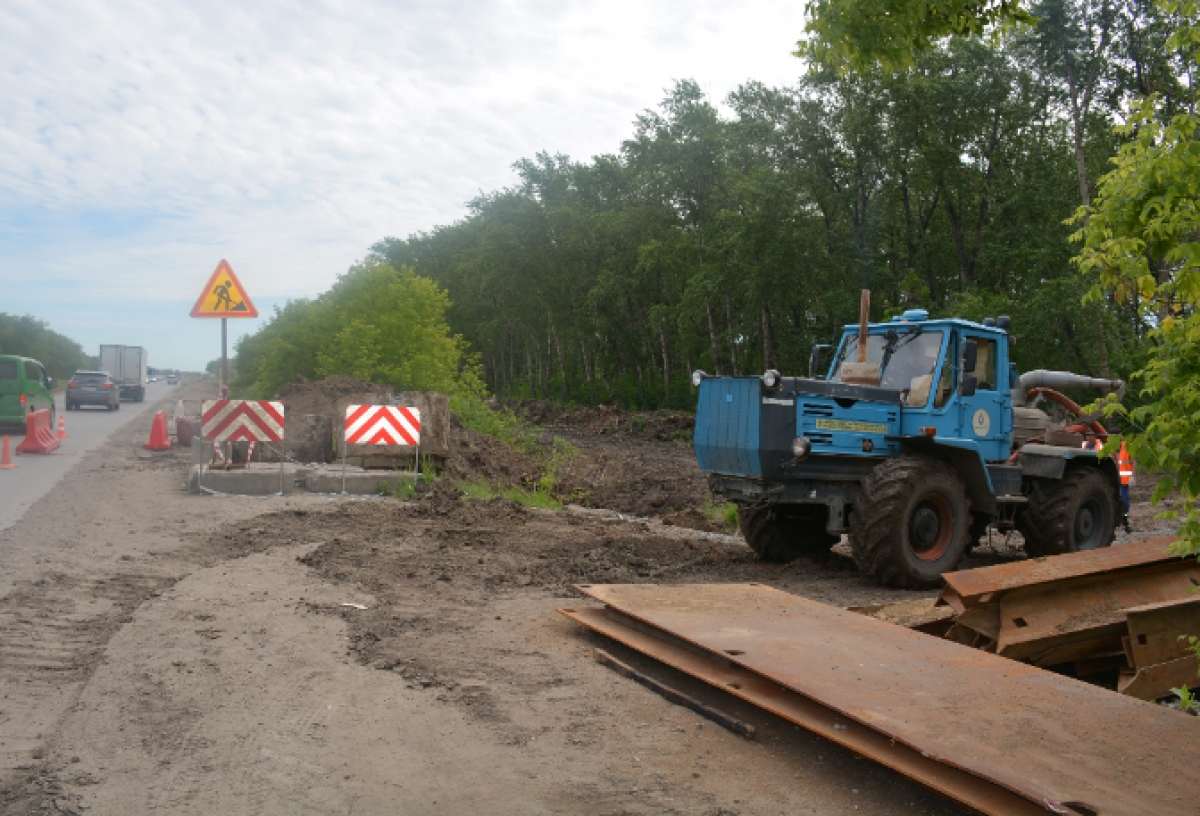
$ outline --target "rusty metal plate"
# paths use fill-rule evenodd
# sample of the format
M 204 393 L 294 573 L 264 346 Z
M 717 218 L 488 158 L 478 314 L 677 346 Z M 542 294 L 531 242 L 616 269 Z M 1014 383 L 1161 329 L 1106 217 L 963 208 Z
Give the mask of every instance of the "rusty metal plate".
M 1190 597 L 1200 582 L 1200 565 L 1189 559 L 1122 570 L 1102 575 L 1089 575 L 1050 584 L 1035 585 L 1012 590 L 1004 594 L 1000 600 L 1001 616 L 997 653 L 1008 658 L 1052 665 L 1042 655 L 1055 647 L 1087 640 L 1120 636 L 1126 633 L 1126 615 L 1131 608 Z
M 1200 799 L 1200 777 L 1193 772 L 1200 761 L 1200 720 L 1056 674 L 756 584 L 742 585 L 580 585 L 580 591 L 623 613 L 785 687 L 943 763 L 960 768 L 1033 801 L 1105 816 L 1195 813 Z
M 1127 614 L 1128 631 L 1134 666 L 1139 668 L 1191 656 L 1187 636 L 1200 637 L 1200 598 L 1194 595 L 1181 599 L 1128 609 Z
M 758 675 L 687 646 L 661 632 L 647 633 L 644 626 L 612 610 L 593 608 L 557 610 L 567 617 L 665 664 L 710 684 L 863 756 L 867 757 L 977 812 L 1010 816 L 1034 816 L 1047 813 L 1044 808 L 990 782 L 926 756 L 908 746 L 890 739 L 879 731 L 849 722 L 835 711 Z
M 1018 562 L 943 574 L 953 597 L 969 606 L 987 595 L 1017 588 L 1060 581 L 1065 579 L 1107 573 L 1117 570 L 1179 559 L 1167 554 L 1167 548 L 1178 539 L 1172 537 L 1159 537 L 1143 541 L 1087 551 L 1027 560 Z
M 1197 658 L 1193 655 L 1137 669 L 1135 675 L 1124 675 L 1119 683 L 1120 693 L 1146 701 L 1169 695 L 1173 688 L 1197 686 L 1198 668 Z

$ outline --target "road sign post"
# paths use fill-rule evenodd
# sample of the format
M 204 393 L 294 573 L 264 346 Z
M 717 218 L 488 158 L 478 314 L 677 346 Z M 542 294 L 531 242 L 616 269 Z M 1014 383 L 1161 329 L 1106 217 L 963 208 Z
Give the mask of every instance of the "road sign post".
M 221 367 L 220 371 L 219 396 L 223 398 L 227 396 L 228 381 L 227 318 L 257 318 L 258 313 L 241 283 L 226 260 L 222 259 L 208 281 L 190 313 L 193 318 L 221 318 Z

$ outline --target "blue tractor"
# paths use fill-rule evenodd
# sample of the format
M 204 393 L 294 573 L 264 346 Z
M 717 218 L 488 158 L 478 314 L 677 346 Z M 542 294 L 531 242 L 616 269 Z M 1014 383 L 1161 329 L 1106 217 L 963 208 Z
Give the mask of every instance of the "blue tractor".
M 1081 426 L 1062 427 L 1028 398 L 1049 398 L 1078 412 L 1078 407 L 1055 389 L 1087 388 L 1122 394 L 1123 382 L 1062 372 L 1034 371 L 1019 376 L 1008 357 L 1013 340 L 1007 316 L 978 323 L 957 319 L 930 319 L 927 312 L 915 308 L 883 324 L 868 324 L 864 296 L 863 320 L 846 328 L 825 376 L 819 376 L 824 345 L 813 348 L 808 377 L 787 377 L 772 369 L 758 377 L 692 375 L 699 392 L 694 437 L 695 452 L 715 494 L 737 504 L 741 531 L 749 545 L 766 561 L 788 562 L 801 555 L 822 556 L 847 533 L 852 554 L 861 571 L 884 586 L 915 589 L 934 586 L 989 529 L 1021 531 L 1028 555 L 1039 556 L 1110 546 L 1116 525 L 1129 510 L 1121 503 L 1116 463 L 1082 447 Z

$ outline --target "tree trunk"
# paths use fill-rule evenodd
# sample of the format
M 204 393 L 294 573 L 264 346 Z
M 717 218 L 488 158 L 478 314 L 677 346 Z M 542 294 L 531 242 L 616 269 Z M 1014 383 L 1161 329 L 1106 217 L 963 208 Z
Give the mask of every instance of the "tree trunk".
M 727 324 L 729 338 L 731 367 L 733 376 L 739 376 L 739 369 L 737 353 L 735 332 L 732 314 L 731 295 L 726 292 L 725 301 Z
M 553 341 L 559 366 L 564 398 L 569 401 L 571 397 L 569 385 L 565 368 L 565 360 L 561 344 L 556 329 L 548 313 L 548 322 L 550 338 L 548 338 L 548 345 L 551 338 Z
M 944 196 L 946 212 L 951 226 L 956 253 L 956 258 L 961 288 L 965 289 L 969 283 L 967 264 L 967 251 L 965 233 L 960 214 L 954 204 L 950 195 L 947 191 Z
M 773 333 L 772 318 L 768 303 L 764 300 L 762 308 L 762 324 L 764 351 L 764 369 L 774 369 L 778 368 Z
M 533 357 L 527 337 L 525 343 L 526 380 L 530 386 L 533 397 L 537 399 L 537 384 L 534 375 Z
M 659 333 L 661 346 L 663 369 L 664 401 L 664 407 L 669 407 L 670 393 L 670 368 L 666 333 L 665 318 L 660 318 Z
M 1064 320 L 1063 325 L 1064 331 L 1069 339 L 1069 344 L 1081 367 L 1080 373 L 1086 376 L 1092 376 L 1091 370 L 1083 354 L 1080 346 L 1073 326 L 1069 320 Z
M 714 373 L 718 376 L 722 375 L 723 371 L 718 351 L 718 340 L 715 319 L 710 299 L 706 298 L 706 307 L 708 323 L 710 343 L 710 349 L 712 357 L 714 369 Z
M 588 383 L 589 397 L 590 402 L 594 404 L 596 401 L 595 394 L 594 377 L 592 369 L 589 363 L 586 345 L 582 339 L 580 339 L 581 355 L 581 359 L 585 377 Z
M 508 329 L 509 338 L 508 373 L 507 382 L 510 396 L 512 395 L 515 384 L 516 377 L 515 373 L 517 365 L 517 356 L 515 350 L 515 338 L 511 326 Z

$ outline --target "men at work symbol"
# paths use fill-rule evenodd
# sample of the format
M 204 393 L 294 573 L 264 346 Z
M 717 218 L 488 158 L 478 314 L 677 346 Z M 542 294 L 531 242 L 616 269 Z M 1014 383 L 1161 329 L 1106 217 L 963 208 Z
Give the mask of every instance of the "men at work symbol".
M 213 293 L 217 298 L 217 303 L 213 311 L 248 311 L 244 302 L 234 301 L 231 294 L 232 286 L 230 281 L 226 280 L 214 287 Z

